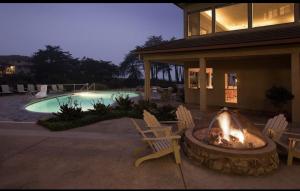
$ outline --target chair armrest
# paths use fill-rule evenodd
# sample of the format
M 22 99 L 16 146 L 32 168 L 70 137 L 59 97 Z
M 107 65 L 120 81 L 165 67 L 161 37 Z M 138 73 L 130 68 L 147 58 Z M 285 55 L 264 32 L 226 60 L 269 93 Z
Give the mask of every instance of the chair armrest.
M 146 133 L 150 133 L 164 131 L 169 131 L 171 127 L 160 127 L 156 129 L 146 130 L 142 132 Z
M 144 141 L 152 141 L 167 140 L 175 140 L 176 138 L 176 140 L 181 138 L 181 136 L 177 135 L 173 136 L 168 136 L 164 137 L 152 138 L 143 138 Z
M 300 139 L 294 138 L 289 138 L 288 137 L 289 141 L 293 141 L 298 142 L 300 141 Z
M 284 131 L 283 134 L 292 135 L 300 136 L 300 133 L 290 132 L 288 132 Z
M 179 123 L 183 121 L 181 121 L 177 120 L 179 121 L 158 121 L 161 123 L 166 124 Z
M 254 123 L 254 125 L 259 126 L 265 126 L 267 124 L 261 123 Z

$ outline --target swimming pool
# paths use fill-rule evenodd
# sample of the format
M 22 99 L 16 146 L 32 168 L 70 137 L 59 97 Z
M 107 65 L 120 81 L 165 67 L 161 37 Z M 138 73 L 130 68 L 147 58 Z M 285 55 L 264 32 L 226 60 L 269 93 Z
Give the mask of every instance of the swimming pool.
M 58 112 L 59 110 L 60 105 L 67 103 L 70 99 L 71 97 L 72 102 L 77 101 L 77 102 L 81 107 L 83 111 L 86 111 L 90 109 L 93 109 L 93 103 L 100 101 L 106 105 L 112 105 L 115 101 L 115 97 L 122 96 L 127 96 L 127 95 L 131 98 L 133 98 L 139 96 L 139 94 L 134 92 L 124 91 L 94 91 L 92 92 L 82 92 L 66 94 L 59 96 L 46 99 L 32 103 L 29 103 L 29 104 L 25 106 L 25 109 L 32 112 L 47 113 Z

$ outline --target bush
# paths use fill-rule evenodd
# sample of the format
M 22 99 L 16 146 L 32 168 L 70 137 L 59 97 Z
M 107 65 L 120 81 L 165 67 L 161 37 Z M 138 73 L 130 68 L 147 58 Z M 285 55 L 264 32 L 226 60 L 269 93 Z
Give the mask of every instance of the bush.
M 155 113 L 157 109 L 157 104 L 153 102 L 151 102 L 148 100 L 139 100 L 137 104 L 134 104 L 134 110 L 137 114 L 137 115 L 142 117 L 143 113 L 143 110 L 146 110 L 152 113 Z
M 110 105 L 107 105 L 107 106 L 104 104 L 102 99 L 100 99 L 96 102 L 93 102 L 92 105 L 93 105 L 93 109 L 88 111 L 96 113 L 102 115 L 103 115 L 109 112 L 110 112 L 111 108 Z
M 83 113 L 82 109 L 79 105 L 76 100 L 74 102 L 71 97 L 68 97 L 68 102 L 63 104 L 60 103 L 58 99 L 57 99 L 59 103 L 60 107 L 60 111 L 56 113 L 52 113 L 61 120 L 64 121 L 68 121 L 80 118 L 81 116 L 82 118 Z
M 163 105 L 165 106 L 158 107 L 157 110 L 155 114 L 156 118 L 160 121 L 175 120 L 176 120 L 176 108 L 170 105 Z
M 132 110 L 133 108 L 133 106 L 134 102 L 130 99 L 128 95 L 125 96 L 121 95 L 117 97 L 115 97 L 115 102 L 116 100 L 117 105 L 116 109 L 125 110 Z
M 266 95 L 267 99 L 269 99 L 274 106 L 279 109 L 282 109 L 285 104 L 288 104 L 286 103 L 294 98 L 294 96 L 290 91 L 283 87 L 278 86 L 273 86 L 273 87 L 268 90 L 267 89 Z

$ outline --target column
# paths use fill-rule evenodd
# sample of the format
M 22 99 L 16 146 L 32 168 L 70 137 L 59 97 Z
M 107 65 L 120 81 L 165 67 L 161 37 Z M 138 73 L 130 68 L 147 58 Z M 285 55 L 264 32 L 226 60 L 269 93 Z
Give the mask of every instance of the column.
M 200 75 L 199 78 L 200 76 L 200 111 L 206 111 L 207 107 L 207 98 L 206 77 L 206 62 L 205 58 L 199 58 Z
M 253 16 L 252 12 L 253 14 L 253 12 L 252 8 L 253 10 L 252 3 L 248 3 L 248 28 L 252 28 Z
M 144 100 L 149 100 L 151 95 L 150 82 L 150 70 L 151 64 L 148 60 L 144 60 L 144 77 L 145 75 L 144 80 Z
M 189 75 L 188 70 L 189 66 L 188 68 L 188 63 L 184 63 L 184 99 L 185 103 L 189 103 L 190 102 L 189 99 L 189 79 L 188 81 L 189 76 L 187 75 Z
M 300 127 L 300 65 L 299 52 L 293 52 L 291 55 L 291 73 L 292 91 L 293 96 L 294 94 L 294 98 L 292 101 L 292 122 L 296 125 Z

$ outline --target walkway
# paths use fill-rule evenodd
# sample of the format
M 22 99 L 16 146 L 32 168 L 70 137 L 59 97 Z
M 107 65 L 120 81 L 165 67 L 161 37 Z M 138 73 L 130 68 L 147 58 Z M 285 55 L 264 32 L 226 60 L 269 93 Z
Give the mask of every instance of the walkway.
M 216 172 L 201 166 L 196 166 L 182 154 L 182 175 L 179 168 L 174 162 L 172 156 L 165 157 L 143 163 L 140 167 L 136 168 L 133 164 L 138 157 L 150 152 L 145 145 L 127 117 L 122 119 L 110 120 L 101 122 L 84 127 L 61 132 L 51 132 L 44 128 L 32 123 L 0 123 L 0 188 L 111 188 L 127 189 L 134 188 L 176 188 L 180 189 L 189 188 L 197 188 L 201 189 L 212 188 L 300 188 L 299 180 L 300 172 L 300 164 L 297 160 L 293 166 L 287 168 L 284 157 L 279 169 L 275 173 L 260 177 L 248 177 L 223 174 Z M 138 121 L 142 124 L 142 120 Z M 186 183 L 184 186 L 184 179 Z

